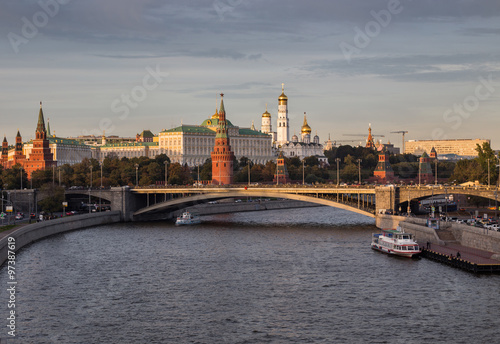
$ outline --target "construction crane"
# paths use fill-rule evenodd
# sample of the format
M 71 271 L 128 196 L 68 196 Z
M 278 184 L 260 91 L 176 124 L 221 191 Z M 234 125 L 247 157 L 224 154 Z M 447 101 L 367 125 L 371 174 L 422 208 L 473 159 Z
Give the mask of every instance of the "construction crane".
M 405 134 L 409 132 L 408 131 L 404 131 L 403 130 L 399 131 L 394 131 L 390 133 L 398 133 L 402 134 L 402 154 L 406 153 L 405 152 Z

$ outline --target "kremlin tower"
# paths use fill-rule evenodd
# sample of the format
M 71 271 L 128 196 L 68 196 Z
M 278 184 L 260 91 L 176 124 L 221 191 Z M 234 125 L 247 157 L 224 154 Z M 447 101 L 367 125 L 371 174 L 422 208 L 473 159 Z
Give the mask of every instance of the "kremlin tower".
M 282 84 L 282 94 L 278 97 L 279 103 L 278 109 L 277 132 L 277 146 L 281 146 L 285 144 L 289 141 L 289 127 L 288 110 L 287 105 L 288 99 L 284 92 L 284 84 Z
M 8 146 L 8 142 L 6 138 L 6 136 L 4 136 L 4 139 L 2 145 L 2 155 L 1 159 L 2 163 L 6 163 L 8 160 L 8 152 L 9 148 Z
M 218 117 L 218 126 L 216 131 L 215 144 L 214 149 L 211 154 L 212 164 L 212 184 L 219 185 L 233 184 L 233 166 L 234 154 L 231 150 L 230 141 L 228 134 L 226 115 L 223 100 L 223 94 L 221 94 L 221 102 Z
M 43 169 L 42 170 L 56 166 L 57 162 L 53 158 L 49 145 L 49 141 L 47 138 L 47 133 L 45 125 L 42 107 L 42 102 L 40 102 L 40 107 L 37 126 L 35 135 L 36 137 L 33 141 L 33 148 L 26 164 L 25 169 L 28 174 L 28 178 L 31 178 L 31 173 L 36 170 Z

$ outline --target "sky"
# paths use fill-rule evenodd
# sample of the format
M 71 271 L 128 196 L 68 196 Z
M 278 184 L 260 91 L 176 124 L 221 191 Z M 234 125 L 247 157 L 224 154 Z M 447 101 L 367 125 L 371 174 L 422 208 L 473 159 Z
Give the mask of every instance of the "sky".
M 11 144 L 19 128 L 25 142 L 34 137 L 41 100 L 53 134 L 63 137 L 102 133 L 130 137 L 146 129 L 155 133 L 183 124 L 197 125 L 214 113 L 222 92 L 228 120 L 241 127 L 250 127 L 253 120 L 260 130 L 262 113 L 268 108 L 276 131 L 278 100 L 283 82 L 289 101 L 290 135 L 299 134 L 305 111 L 312 131 L 324 142 L 330 134 L 332 140 L 354 145 L 365 140 L 370 123 L 376 139 L 402 146 L 402 136 L 392 131 L 407 131 L 406 140 L 479 138 L 491 139 L 493 149 L 500 149 L 498 112 L 500 107 L 500 2 L 496 0 L 319 0 L 315 1 L 267 0 L 164 1 L 150 0 L 0 0 L 0 100 L 1 128 Z

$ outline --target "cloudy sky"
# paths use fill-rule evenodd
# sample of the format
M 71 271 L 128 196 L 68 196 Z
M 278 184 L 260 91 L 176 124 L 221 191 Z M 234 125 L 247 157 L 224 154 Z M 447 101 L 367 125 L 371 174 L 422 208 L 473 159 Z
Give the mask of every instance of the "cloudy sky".
M 353 144 L 364 138 L 344 135 L 365 135 L 370 122 L 375 133 L 400 146 L 401 136 L 390 131 L 408 130 L 407 139 L 470 138 L 490 138 L 494 149 L 500 149 L 499 129 L 500 91 L 500 2 L 496 0 L 363 0 L 321 0 L 315 1 L 265 0 L 222 0 L 196 1 L 174 0 L 0 0 L 0 98 L 1 128 L 11 144 L 18 128 L 26 141 L 34 136 L 40 100 L 53 132 L 62 137 L 105 133 L 111 135 L 132 136 L 146 128 L 156 132 L 182 124 L 199 124 L 215 112 L 217 94 L 223 92 L 228 117 L 236 126 L 249 127 L 253 120 L 258 129 L 267 102 L 276 129 L 277 101 L 283 83 L 289 100 L 290 134 L 299 133 L 305 111 L 310 125 L 324 142 L 331 133 L 331 139 Z

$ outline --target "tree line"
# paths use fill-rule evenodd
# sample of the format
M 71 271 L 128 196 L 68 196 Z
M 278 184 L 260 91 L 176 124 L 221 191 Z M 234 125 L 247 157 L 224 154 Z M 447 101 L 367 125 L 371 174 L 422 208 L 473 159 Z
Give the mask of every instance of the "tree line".
M 36 188 L 40 188 L 46 184 L 82 187 L 136 186 L 147 186 L 165 183 L 165 176 L 169 185 L 189 185 L 199 181 L 205 183 L 211 181 L 212 166 L 211 159 L 207 159 L 203 165 L 192 167 L 171 162 L 168 156 L 162 154 L 152 159 L 147 157 L 127 158 L 119 158 L 112 155 L 105 158 L 101 165 L 97 159 L 85 159 L 80 163 L 72 165 L 64 165 L 34 172 L 30 181 L 25 171 L 19 164 L 7 170 L 0 167 L 1 189 Z M 378 162 L 378 153 L 372 149 L 345 145 L 324 152 L 330 165 L 320 166 L 317 156 L 307 157 L 303 161 L 296 157 L 285 159 L 290 179 L 297 182 L 318 183 L 337 182 L 337 158 L 339 165 L 339 182 L 357 183 L 360 166 L 362 181 L 371 177 Z M 437 163 L 438 177 L 457 184 L 469 181 L 487 184 L 489 167 L 490 184 L 495 185 L 498 181 L 498 159 L 488 143 L 477 147 L 478 157 L 457 162 L 441 161 Z M 276 169 L 276 161 L 270 161 L 265 164 L 254 164 L 246 156 L 234 161 L 234 182 L 239 183 L 248 183 L 248 172 L 250 168 L 250 179 L 252 183 L 269 183 L 273 181 Z M 396 176 L 402 179 L 418 179 L 419 164 L 417 156 L 409 154 L 391 154 L 389 160 Z M 436 166 L 432 165 L 433 172 Z

